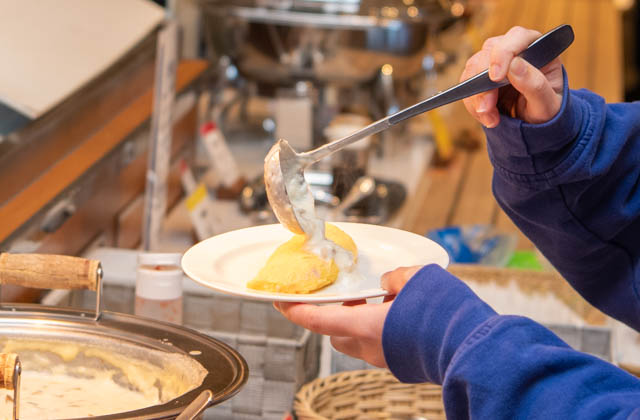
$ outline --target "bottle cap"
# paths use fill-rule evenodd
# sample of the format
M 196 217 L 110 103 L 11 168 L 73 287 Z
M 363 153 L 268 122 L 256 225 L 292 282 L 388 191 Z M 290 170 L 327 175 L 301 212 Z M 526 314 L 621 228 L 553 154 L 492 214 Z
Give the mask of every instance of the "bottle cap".
M 145 299 L 162 300 L 169 300 L 176 299 L 182 296 L 182 290 L 183 272 L 180 266 L 181 253 L 140 253 L 138 256 L 138 266 L 136 280 L 136 295 Z
M 215 131 L 217 128 L 217 126 L 215 122 L 211 121 L 201 125 L 200 131 L 203 136 L 207 134 L 211 131 Z

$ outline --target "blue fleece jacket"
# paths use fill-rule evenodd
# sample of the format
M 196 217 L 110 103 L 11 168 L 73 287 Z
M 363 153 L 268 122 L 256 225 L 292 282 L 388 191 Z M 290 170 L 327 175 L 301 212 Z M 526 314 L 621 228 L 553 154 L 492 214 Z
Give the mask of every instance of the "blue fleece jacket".
M 569 90 L 565 73 L 563 103 L 558 115 L 545 124 L 533 125 L 502 115 L 500 125 L 486 131 L 490 157 L 495 169 L 493 183 L 494 194 L 505 211 L 579 293 L 599 309 L 640 331 L 640 103 L 606 105 L 602 98 L 590 92 Z M 431 382 L 443 385 L 443 397 L 448 418 L 512 419 L 516 418 L 543 419 L 640 418 L 640 380 L 600 359 L 574 350 L 546 328 L 527 318 L 499 315 L 483 302 L 462 282 L 437 266 L 429 265 L 420 270 L 406 285 L 395 299 L 384 324 L 383 347 L 386 360 L 393 374 L 404 382 Z

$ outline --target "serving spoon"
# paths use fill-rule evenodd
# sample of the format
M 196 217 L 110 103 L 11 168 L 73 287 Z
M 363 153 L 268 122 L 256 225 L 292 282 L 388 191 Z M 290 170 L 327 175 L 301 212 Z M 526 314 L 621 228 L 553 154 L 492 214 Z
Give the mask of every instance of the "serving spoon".
M 309 220 L 309 213 L 314 211 L 313 198 L 304 178 L 304 168 L 359 140 L 377 133 L 407 119 L 439 107 L 477 94 L 509 85 L 508 79 L 496 82 L 490 79 L 486 70 L 458 84 L 423 101 L 377 121 L 347 136 L 329 143 L 310 151 L 297 154 L 284 138 L 277 141 L 266 156 L 264 170 L 266 192 L 273 211 L 281 224 L 294 233 L 300 234 L 312 232 L 317 226 L 317 222 Z M 537 68 L 542 68 L 562 53 L 574 41 L 574 34 L 570 25 L 561 25 L 543 35 L 518 55 Z

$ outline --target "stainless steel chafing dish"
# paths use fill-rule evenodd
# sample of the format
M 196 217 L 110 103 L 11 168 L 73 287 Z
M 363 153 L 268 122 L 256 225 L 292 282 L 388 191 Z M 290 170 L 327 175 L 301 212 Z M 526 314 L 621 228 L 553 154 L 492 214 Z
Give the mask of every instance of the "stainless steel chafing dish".
M 249 79 L 267 83 L 288 84 L 300 80 L 353 83 L 371 80 L 384 64 L 393 66 L 395 80 L 414 76 L 422 71 L 422 62 L 426 54 L 426 42 L 429 37 L 460 17 L 465 11 L 464 2 L 459 0 L 257 0 L 200 0 L 206 17 L 205 28 L 213 52 L 231 57 L 242 74 Z
M 14 404 L 13 418 L 38 418 L 25 416 L 26 409 L 36 404 L 34 395 L 60 393 L 53 396 L 64 401 L 66 395 L 54 387 L 39 389 L 30 396 L 25 392 L 30 375 L 60 375 L 80 381 L 90 381 L 97 378 L 111 381 L 124 391 L 153 396 L 154 404 L 143 403 L 125 412 L 108 412 L 116 401 L 105 401 L 108 410 L 91 416 L 92 419 L 137 419 L 194 418 L 209 406 L 220 403 L 235 395 L 246 381 L 248 376 L 247 364 L 239 354 L 227 345 L 200 333 L 177 325 L 102 310 L 100 302 L 101 270 L 99 262 L 75 257 L 0 253 L 0 284 L 18 284 L 31 287 L 50 288 L 85 288 L 97 291 L 96 312 L 69 308 L 56 308 L 30 304 L 4 304 L 0 311 L 0 352 L 8 355 L 0 357 L 0 386 L 12 391 L 3 399 Z M 50 406 L 47 415 L 56 416 Z

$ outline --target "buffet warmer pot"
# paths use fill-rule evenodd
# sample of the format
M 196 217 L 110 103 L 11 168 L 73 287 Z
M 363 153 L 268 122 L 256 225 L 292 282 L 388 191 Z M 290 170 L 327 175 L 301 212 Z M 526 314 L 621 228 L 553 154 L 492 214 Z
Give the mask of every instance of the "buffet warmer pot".
M 451 60 L 452 55 L 440 50 L 438 43 L 443 32 L 458 31 L 470 13 L 467 0 L 197 0 L 202 10 L 204 32 L 208 55 L 220 67 L 221 81 L 219 104 L 222 130 L 230 133 L 234 124 L 244 130 L 251 121 L 258 121 L 266 133 L 275 137 L 301 140 L 293 146 L 305 150 L 323 143 L 325 139 L 323 131 L 340 112 L 356 113 L 375 120 L 420 100 L 427 75 L 432 78 L 436 71 Z M 266 115 L 250 116 L 248 102 L 256 96 L 275 101 Z M 224 99 L 223 87 L 235 87 L 236 97 Z M 239 123 L 233 120 L 235 105 L 239 105 Z
M 198 0 L 204 10 L 206 35 L 212 54 L 230 57 L 244 77 L 259 82 L 280 85 L 292 84 L 300 80 L 308 80 L 319 83 L 362 83 L 373 79 L 384 65 L 394 68 L 394 80 L 400 80 L 423 73 L 423 60 L 429 56 L 427 40 L 460 18 L 465 12 L 466 0 L 351 0 L 347 1 L 323 0 Z
M 101 307 L 101 284 L 102 271 L 99 261 L 68 256 L 0 253 L 0 284 L 16 284 L 28 287 L 63 289 L 85 288 L 96 291 L 96 312 L 71 308 L 61 308 L 32 304 L 3 304 L 0 313 L 0 385 L 5 395 L 0 395 L 0 418 L 21 419 L 71 418 L 112 419 L 192 419 L 200 415 L 207 407 L 223 402 L 236 394 L 248 379 L 248 368 L 244 359 L 234 350 L 220 341 L 181 326 L 124 314 L 103 311 Z

